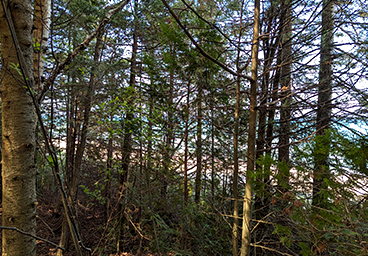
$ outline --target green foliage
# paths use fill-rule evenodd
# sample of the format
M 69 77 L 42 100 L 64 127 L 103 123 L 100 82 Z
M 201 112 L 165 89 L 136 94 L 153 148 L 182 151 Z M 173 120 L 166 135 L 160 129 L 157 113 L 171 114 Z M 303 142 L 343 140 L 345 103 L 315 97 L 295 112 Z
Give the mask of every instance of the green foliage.
M 312 256 L 313 254 L 312 249 L 311 251 L 310 245 L 309 247 L 306 243 L 302 242 L 299 242 L 299 246 L 301 249 L 300 254 L 304 256 Z
M 22 74 L 19 63 L 14 64 L 16 63 L 11 63 L 10 62 L 9 67 L 14 70 L 21 76 L 22 76 Z
M 106 203 L 106 197 L 105 199 L 102 195 L 102 191 L 105 190 L 105 186 L 104 185 L 97 182 L 95 184 L 96 188 L 93 190 L 91 190 L 84 185 L 80 185 L 80 186 L 83 190 L 83 191 L 91 200 L 91 202 L 89 204 L 93 205 L 94 198 L 98 200 L 101 205 L 102 203 L 102 205 Z
M 298 192 L 298 182 L 289 188 L 295 191 L 296 201 L 287 209 L 292 209 L 290 216 L 299 226 L 300 233 L 297 235 L 302 242 L 299 242 L 300 252 L 301 255 L 315 255 L 323 252 L 327 252 L 331 255 L 340 255 L 339 252 L 349 252 L 349 255 L 360 255 L 361 251 L 359 244 L 367 227 L 364 216 L 359 212 L 357 204 L 360 199 L 359 193 L 352 192 L 364 184 L 363 180 L 365 176 L 367 151 L 365 138 L 353 136 L 350 134 L 340 133 L 335 130 L 326 130 L 326 136 L 316 136 L 313 141 L 301 147 L 295 148 L 296 156 L 298 160 L 299 166 L 294 169 L 295 175 L 302 184 L 307 180 L 311 179 L 311 174 L 313 171 L 313 164 L 320 155 L 330 155 L 329 160 L 328 175 L 323 179 L 324 185 L 324 189 L 320 192 L 324 201 L 323 208 L 310 206 L 311 201 L 308 199 L 308 195 Z M 281 242 L 287 246 L 290 234 L 287 228 L 276 225 L 274 233 L 281 235 Z M 344 177 L 355 175 L 355 173 L 358 180 L 350 179 L 346 181 Z M 358 229 L 356 224 L 351 223 L 358 223 L 363 229 Z
M 290 247 L 292 243 L 291 237 L 292 239 L 292 233 L 290 228 L 288 227 L 277 224 L 275 226 L 275 231 L 274 229 L 273 234 L 276 234 L 280 236 L 280 242 L 284 245 L 288 247 Z

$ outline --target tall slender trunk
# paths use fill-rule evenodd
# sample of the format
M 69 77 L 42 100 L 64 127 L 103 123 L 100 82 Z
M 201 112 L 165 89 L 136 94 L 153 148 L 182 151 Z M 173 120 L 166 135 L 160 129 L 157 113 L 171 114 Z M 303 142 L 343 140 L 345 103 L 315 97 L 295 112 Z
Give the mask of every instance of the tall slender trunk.
M 75 160 L 75 156 L 74 158 L 75 153 L 76 139 L 77 132 L 76 131 L 77 126 L 76 115 L 77 109 L 78 104 L 76 99 L 74 90 L 73 91 L 72 85 L 68 88 L 67 105 L 67 129 L 66 146 L 65 179 L 64 183 L 65 189 L 67 192 L 73 176 L 73 171 Z M 70 237 L 68 222 L 66 216 L 62 215 L 63 220 L 62 221 L 62 230 L 61 237 L 59 243 L 65 250 L 69 250 L 69 235 Z M 63 251 L 58 250 L 57 255 L 63 255 Z M 59 203 L 60 210 L 63 207 L 62 202 Z
M 202 85 L 202 81 L 200 81 L 198 86 L 197 105 L 197 131 L 196 152 L 196 161 L 197 159 L 195 186 L 195 203 L 199 204 L 200 200 L 201 187 L 202 171 L 202 92 L 203 88 Z
M 45 59 L 44 57 L 46 53 L 47 47 L 47 43 L 49 36 L 50 27 L 51 19 L 51 0 L 34 0 L 34 13 L 33 20 L 34 28 L 33 32 L 34 42 L 34 57 L 33 62 L 35 82 L 35 91 L 42 91 L 42 77 L 44 69 L 45 63 Z
M 97 67 L 99 62 L 99 58 L 103 43 L 102 37 L 104 33 L 104 29 L 97 35 L 96 40 L 97 38 L 95 49 L 93 64 L 88 88 L 87 89 L 84 105 L 84 109 L 83 122 L 82 126 L 80 139 L 78 144 L 75 159 L 75 164 L 74 169 L 75 171 L 70 189 L 70 195 L 73 202 L 77 201 L 76 200 L 79 184 L 80 177 L 80 173 L 86 142 L 87 137 L 91 111 L 93 99 L 97 82 L 97 73 L 98 69 Z
M 66 119 L 67 124 L 66 139 L 66 147 L 65 170 L 65 184 L 69 184 L 71 179 L 71 175 L 74 164 L 75 144 L 75 106 L 74 93 L 71 85 L 70 85 L 67 90 L 68 90 L 67 94 Z
M 153 107 L 152 98 L 150 97 L 148 103 L 149 101 L 149 107 L 148 128 L 148 132 L 147 151 L 147 155 L 146 160 L 147 158 L 146 165 L 146 178 L 147 186 L 149 185 L 150 181 L 150 174 L 152 170 L 152 158 L 153 144 L 152 146 L 153 137 L 152 139 L 153 133 L 153 126 L 152 119 L 154 118 L 153 115 Z
M 36 171 L 34 157 L 36 145 L 35 136 L 35 126 L 36 122 L 33 102 L 29 92 L 34 90 L 33 55 L 32 26 L 32 2 L 28 0 L 14 0 L 12 1 L 1 1 L 0 10 L 1 56 L 1 79 L 2 125 L 2 182 L 3 186 L 2 197 L 2 226 L 14 227 L 34 235 L 36 231 L 36 208 L 37 204 L 36 193 Z M 36 239 L 13 231 L 2 229 L 2 256 L 36 256 Z M 21 74 L 15 69 L 11 65 L 17 65 L 21 71 Z
M 285 13 L 285 17 L 282 22 L 282 26 L 284 27 L 284 31 L 282 34 L 282 59 L 281 82 L 281 91 L 279 95 L 281 103 L 280 114 L 280 125 L 278 149 L 279 151 L 278 158 L 279 162 L 283 162 L 287 164 L 287 167 L 279 170 L 278 188 L 284 193 L 288 190 L 290 174 L 289 175 L 290 153 L 290 130 L 291 108 L 291 79 L 292 57 L 292 9 L 290 0 L 285 0 L 281 5 L 282 13 Z
M 267 103 L 269 96 L 270 68 L 274 58 L 275 47 L 270 47 L 273 38 L 267 37 L 262 40 L 263 42 L 265 61 L 263 72 L 260 100 L 258 126 L 256 145 L 256 160 L 262 157 L 265 153 L 266 137 L 267 115 Z M 263 210 L 265 205 L 264 198 L 264 194 L 260 188 L 255 200 L 255 212 L 257 220 L 262 218 L 264 211 Z M 272 23 L 274 19 L 274 10 L 272 2 L 270 8 L 265 14 L 268 19 L 267 22 L 267 27 L 266 34 L 270 34 L 272 29 Z M 267 182 L 266 174 L 267 172 L 266 167 L 256 164 L 256 170 L 260 169 L 263 173 L 257 178 L 256 187 L 259 183 L 259 186 L 263 187 L 264 183 Z
M 111 188 L 111 175 L 113 163 L 113 138 L 110 137 L 108 141 L 107 155 L 106 172 L 106 182 L 104 194 L 104 197 L 106 201 L 105 208 L 105 220 L 106 224 L 109 219 L 111 207 L 111 200 L 110 202 L 111 194 L 110 190 Z M 111 115 L 111 120 L 109 121 L 113 121 L 113 117 Z
M 190 82 L 188 82 L 187 91 L 187 97 L 185 118 L 185 122 L 184 141 L 184 167 L 184 200 L 187 205 L 188 201 L 188 138 L 189 128 L 190 102 Z
M 264 74 L 262 78 L 260 101 L 259 109 L 258 126 L 256 145 L 256 160 L 260 159 L 265 153 L 267 118 L 267 106 L 269 95 L 270 73 L 270 68 L 274 58 L 276 46 L 272 44 L 273 38 L 269 36 L 262 39 L 264 52 L 265 62 L 263 69 Z M 266 216 L 268 212 L 269 198 L 269 188 L 267 185 L 269 178 L 269 170 L 268 166 L 263 166 L 256 163 L 256 168 L 257 174 L 255 182 L 255 188 L 256 192 L 254 205 L 255 219 L 260 220 Z M 274 4 L 270 3 L 270 8 L 265 12 L 267 25 L 266 30 L 264 33 L 270 35 L 272 30 L 272 25 L 275 18 Z M 266 228 L 265 223 L 260 222 L 255 233 L 254 231 L 254 238 L 257 239 L 262 236 Z M 256 247 L 256 255 L 262 255 L 262 248 Z
M 214 108 L 213 104 L 214 102 L 213 98 L 214 96 L 212 94 L 211 103 L 211 146 L 211 199 L 213 206 L 215 202 L 215 179 L 216 175 L 215 166 L 215 137 L 214 133 L 215 129 L 214 122 Z
M 167 125 L 166 140 L 164 148 L 164 157 L 163 161 L 164 173 L 162 182 L 163 182 L 161 191 L 161 195 L 162 199 L 166 200 L 167 196 L 169 180 L 171 180 L 172 175 L 170 172 L 171 161 L 173 146 L 172 147 L 173 139 L 173 131 L 174 127 L 173 120 L 173 102 L 174 94 L 173 96 L 174 90 L 174 74 L 173 70 L 170 70 L 169 79 L 169 91 L 167 97 Z M 171 50 L 173 55 L 175 51 L 172 47 Z
M 326 134 L 325 130 L 331 128 L 332 96 L 332 77 L 333 75 L 332 64 L 334 28 L 334 0 L 323 0 L 321 39 L 321 54 L 319 74 L 318 97 L 317 121 L 316 123 L 317 135 L 321 136 L 325 136 Z M 328 162 L 330 147 L 330 140 L 326 138 L 323 140 L 317 139 L 315 147 L 316 152 L 314 161 L 315 161 L 313 188 L 313 197 L 312 204 L 318 206 L 323 206 L 326 200 L 323 195 L 322 191 L 328 187 L 324 183 L 324 179 L 328 177 L 329 169 Z
M 126 115 L 126 119 L 124 123 L 124 130 L 122 150 L 122 161 L 121 170 L 118 177 L 119 187 L 119 192 L 121 196 L 124 192 L 126 188 L 125 186 L 128 179 L 129 167 L 130 163 L 130 159 L 132 151 L 132 137 L 134 113 L 134 101 L 135 95 L 129 95 L 128 107 Z M 134 28 L 133 37 L 132 53 L 130 71 L 129 88 L 130 88 L 129 92 L 135 94 L 136 72 L 136 68 L 138 48 L 138 40 L 136 28 Z M 124 205 L 120 202 L 118 211 L 120 215 L 120 225 L 118 237 L 118 241 L 117 246 L 118 252 L 122 252 L 124 243 L 122 242 L 124 238 L 123 228 L 124 226 L 123 215 L 124 217 Z
M 236 90 L 236 101 L 234 115 L 234 120 L 233 143 L 233 161 L 234 165 L 233 182 L 233 201 L 234 199 L 233 208 L 233 222 L 232 239 L 232 243 L 233 249 L 232 247 L 233 256 L 238 256 L 238 226 L 239 220 L 238 207 L 239 203 L 238 198 L 238 181 L 239 163 L 238 158 L 239 124 L 239 119 L 240 103 L 241 91 L 240 93 L 241 80 L 240 76 L 242 72 L 240 68 L 240 48 L 237 52 L 236 67 L 237 71 Z M 240 17 L 240 22 L 239 27 L 242 28 L 243 24 L 243 13 L 244 1 L 241 2 Z M 238 38 L 238 47 L 240 47 L 241 43 L 242 34 L 242 30 L 240 28 Z
M 255 0 L 254 9 L 254 24 L 253 31 L 252 50 L 252 54 L 251 75 L 252 79 L 250 89 L 250 100 L 249 119 L 248 142 L 247 165 L 246 181 L 243 208 L 242 242 L 241 251 L 241 256 L 247 256 L 250 251 L 250 244 L 251 236 L 250 232 L 251 216 L 252 185 L 252 178 L 254 170 L 255 164 L 255 149 L 256 129 L 257 109 L 256 111 L 257 103 L 257 79 L 258 59 L 259 37 L 260 15 L 260 0 Z
M 275 116 L 275 112 L 276 106 L 278 99 L 278 92 L 281 73 L 281 68 L 280 68 L 282 61 L 282 52 L 279 48 L 277 55 L 276 66 L 277 68 L 274 77 L 272 85 L 272 90 L 270 94 L 269 107 L 267 124 L 266 137 L 265 141 L 266 145 L 265 154 L 270 156 L 272 148 L 272 144 L 274 137 Z
M 233 160 L 234 164 L 233 183 L 233 194 L 234 202 L 233 217 L 234 215 L 233 224 L 233 228 L 232 232 L 233 236 L 232 238 L 233 248 L 233 256 L 238 256 L 238 216 L 239 218 L 238 211 L 238 172 L 239 168 L 238 153 L 238 146 L 239 126 L 239 122 L 240 100 L 240 77 L 238 75 L 236 85 L 236 95 L 235 118 L 235 123 L 233 135 Z

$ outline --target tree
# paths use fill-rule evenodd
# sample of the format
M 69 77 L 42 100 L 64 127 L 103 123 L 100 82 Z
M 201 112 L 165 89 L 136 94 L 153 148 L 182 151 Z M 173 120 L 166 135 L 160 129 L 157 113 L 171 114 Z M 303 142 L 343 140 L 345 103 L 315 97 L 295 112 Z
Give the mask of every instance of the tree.
M 254 0 L 254 21 L 252 47 L 252 52 L 251 77 L 252 77 L 250 89 L 249 125 L 248 134 L 248 142 L 247 165 L 246 179 L 245 192 L 243 206 L 242 244 L 241 249 L 241 256 L 247 256 L 250 251 L 250 234 L 251 215 L 252 191 L 253 175 L 255 164 L 256 157 L 255 150 L 256 135 L 257 103 L 257 81 L 258 77 L 257 73 L 258 67 L 258 57 L 259 37 L 260 15 L 260 0 Z
M 34 3 L 34 15 L 33 19 L 34 29 L 33 33 L 34 43 L 34 60 L 33 64 L 35 80 L 35 90 L 37 91 L 42 90 L 42 78 L 44 71 L 44 67 L 46 62 L 46 58 L 47 42 L 49 38 L 50 27 L 51 21 L 51 0 L 35 0 Z
M 291 107 L 291 83 L 292 61 L 292 6 L 290 0 L 285 0 L 282 4 L 282 15 L 284 15 L 282 26 L 284 26 L 284 32 L 282 36 L 282 57 L 281 88 L 281 92 L 279 96 L 281 104 L 280 115 L 279 150 L 279 155 L 278 157 L 279 161 L 283 161 L 288 165 L 290 161 L 290 129 Z M 287 173 L 283 179 L 287 180 L 289 179 L 288 175 Z
M 241 79 L 240 75 L 242 71 L 240 65 L 240 56 L 241 52 L 240 49 L 242 34 L 242 30 L 239 30 L 238 41 L 237 43 L 239 48 L 237 53 L 236 62 L 237 75 L 236 82 L 236 101 L 234 115 L 235 113 L 234 120 L 233 145 L 233 160 L 234 164 L 233 185 L 233 201 L 234 199 L 233 214 L 234 218 L 233 220 L 232 243 L 233 249 L 232 247 L 233 256 L 238 256 L 238 227 L 239 217 L 238 210 L 239 212 L 238 201 L 238 189 L 239 163 L 238 154 L 239 144 L 238 146 L 239 138 L 239 115 L 241 100 Z M 243 21 L 243 9 L 244 1 L 242 1 L 241 10 L 240 23 L 240 27 L 242 27 Z
M 332 100 L 332 78 L 333 72 L 332 67 L 334 24 L 334 1 L 328 0 L 324 0 L 322 7 L 322 19 L 321 38 L 320 51 L 321 55 L 319 71 L 318 96 L 318 102 L 316 126 L 316 134 L 321 138 L 316 140 L 315 151 L 315 165 L 313 185 L 313 205 L 320 206 L 324 205 L 327 202 L 323 195 L 325 189 L 328 189 L 323 179 L 328 179 L 329 167 L 328 161 L 330 148 L 330 140 L 325 131 L 331 128 Z
M 1 49 L 2 63 L 1 75 L 2 81 L 2 130 L 3 142 L 2 146 L 3 202 L 3 225 L 16 228 L 34 235 L 36 230 L 36 209 L 37 205 L 35 185 L 36 173 L 34 155 L 36 146 L 35 135 L 35 115 L 33 101 L 31 96 L 34 92 L 33 58 L 32 13 L 32 1 L 1 1 L 0 16 Z M 3 242 L 2 251 L 3 255 L 36 255 L 36 240 L 32 237 L 8 230 L 3 230 Z
M 196 167 L 195 192 L 195 202 L 198 204 L 200 201 L 200 197 L 202 186 L 202 132 L 202 125 L 203 121 L 202 106 L 203 88 L 203 84 L 204 78 L 200 78 L 198 86 L 197 99 L 196 97 L 197 105 L 197 132 L 196 137 L 197 135 L 196 146 L 196 160 L 197 158 Z

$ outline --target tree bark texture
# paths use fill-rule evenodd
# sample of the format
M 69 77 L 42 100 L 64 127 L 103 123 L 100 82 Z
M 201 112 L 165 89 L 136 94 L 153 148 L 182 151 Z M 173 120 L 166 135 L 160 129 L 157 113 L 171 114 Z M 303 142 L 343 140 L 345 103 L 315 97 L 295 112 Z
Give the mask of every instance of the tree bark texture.
M 187 91 L 186 107 L 185 112 L 185 122 L 184 141 L 184 200 L 187 205 L 188 202 L 188 193 L 189 195 L 188 188 L 188 140 L 189 126 L 190 106 L 190 82 L 188 82 Z
M 202 92 L 203 90 L 201 82 L 198 86 L 197 107 L 197 131 L 196 152 L 196 156 L 197 160 L 195 184 L 195 203 L 199 204 L 200 200 L 201 187 L 202 171 Z
M 232 243 L 233 249 L 232 247 L 233 256 L 238 256 L 238 243 L 239 215 L 238 211 L 239 211 L 238 207 L 239 203 L 238 198 L 238 183 L 239 163 L 238 154 L 239 132 L 239 118 L 241 94 L 240 88 L 241 86 L 241 80 L 240 76 L 242 72 L 240 68 L 240 49 L 237 52 L 236 67 L 238 76 L 236 82 L 236 101 L 234 115 L 234 120 L 233 143 L 233 161 L 234 165 L 233 182 L 233 197 L 234 201 L 233 208 L 233 222 L 232 239 Z M 243 21 L 243 14 L 244 0 L 241 4 L 240 17 L 240 27 L 242 27 Z M 240 48 L 241 42 L 242 34 L 242 30 L 240 28 L 238 38 L 238 45 Z
M 0 8 L 0 21 L 2 64 L 1 75 L 2 83 L 1 93 L 2 97 L 2 138 L 3 144 L 2 152 L 3 192 L 2 196 L 3 200 L 2 226 L 15 227 L 21 230 L 35 235 L 36 225 L 36 208 L 37 204 L 35 187 L 36 173 L 34 158 L 36 145 L 35 138 L 35 114 L 32 99 L 27 92 L 26 86 L 34 87 L 33 70 L 32 13 L 32 2 L 27 0 L 18 0 L 8 1 L 2 0 Z M 10 230 L 2 230 L 2 255 L 10 256 L 36 256 L 36 239 Z M 17 53 L 13 38 L 15 34 L 21 51 Z M 17 68 L 20 62 L 25 72 L 21 75 Z M 17 58 L 22 55 L 24 63 Z M 10 30 L 8 21 L 13 24 Z M 27 81 L 22 75 L 26 76 Z
M 250 92 L 249 126 L 248 135 L 247 169 L 246 178 L 245 192 L 243 206 L 243 214 L 242 237 L 241 256 L 245 256 L 249 255 L 250 251 L 250 245 L 251 235 L 250 231 L 251 217 L 252 187 L 252 178 L 254 170 L 255 164 L 255 153 L 256 131 L 257 109 L 256 111 L 257 103 L 257 79 L 258 59 L 259 37 L 260 15 L 260 0 L 254 0 L 254 25 L 253 29 L 252 52 L 251 77 L 252 77 Z
M 233 256 L 238 256 L 238 217 L 239 216 L 238 211 L 238 172 L 239 168 L 238 153 L 238 148 L 239 126 L 239 122 L 240 100 L 240 78 L 238 75 L 236 86 L 236 95 L 235 118 L 235 125 L 233 135 L 233 159 L 234 163 L 233 186 L 233 194 L 234 202 L 233 217 L 234 215 L 233 224 L 232 238 L 233 250 Z
M 333 74 L 332 65 L 334 26 L 334 0 L 323 0 L 322 20 L 321 37 L 321 54 L 319 74 L 317 119 L 316 124 L 317 135 L 323 136 L 326 134 L 324 130 L 331 128 L 331 122 L 332 104 L 331 100 L 332 96 L 332 86 Z M 313 187 L 313 199 L 312 201 L 313 205 L 321 206 L 321 203 L 325 201 L 320 193 L 326 186 L 323 180 L 328 177 L 328 161 L 330 144 L 329 140 L 317 140 L 315 147 L 315 163 Z
M 47 43 L 49 36 L 51 17 L 51 0 L 34 0 L 34 15 L 33 19 L 34 25 L 33 35 L 34 39 L 34 57 L 33 62 L 35 82 L 35 91 L 42 90 L 41 83 L 42 83 L 41 79 L 44 71 L 45 61 L 44 57 L 46 53 L 47 47 Z
M 164 154 L 163 161 L 163 174 L 161 194 L 161 198 L 166 202 L 168 190 L 169 182 L 172 178 L 172 173 L 170 173 L 171 162 L 173 147 L 172 145 L 174 138 L 173 139 L 174 133 L 173 112 L 174 84 L 174 71 L 170 69 L 169 80 L 169 89 L 167 97 L 167 126 L 165 142 L 163 156 Z M 175 49 L 174 47 L 170 46 L 171 54 L 174 55 Z
M 291 79 L 292 57 L 292 8 L 290 0 L 285 0 L 281 5 L 282 12 L 285 16 L 282 21 L 282 26 L 284 27 L 284 31 L 281 36 L 282 36 L 282 56 L 281 83 L 281 91 L 279 95 L 281 104 L 280 113 L 279 145 L 278 146 L 279 151 L 278 158 L 279 162 L 285 162 L 289 168 L 290 158 L 290 130 L 291 108 Z M 288 167 L 282 173 L 279 169 L 278 182 L 278 187 L 283 194 L 288 190 L 290 174 Z
M 291 5 L 289 0 L 285 0 L 281 5 L 282 13 L 285 13 L 285 18 L 283 19 L 282 26 L 284 27 L 284 31 L 282 35 L 282 61 L 281 82 L 281 86 L 280 99 L 281 103 L 280 114 L 280 121 L 279 144 L 279 161 L 283 161 L 287 163 L 290 161 L 290 143 L 289 145 L 290 136 L 291 100 L 291 78 L 292 56 L 292 12 Z M 289 179 L 286 176 L 285 179 Z

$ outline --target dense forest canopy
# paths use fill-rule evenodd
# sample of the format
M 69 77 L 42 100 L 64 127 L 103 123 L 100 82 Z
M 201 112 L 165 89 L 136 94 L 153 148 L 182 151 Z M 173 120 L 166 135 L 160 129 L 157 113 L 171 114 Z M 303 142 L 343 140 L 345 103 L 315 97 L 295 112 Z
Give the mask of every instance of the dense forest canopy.
M 266 0 L 242 1 L 138 0 L 111 1 L 97 0 L 0 0 L 2 147 L 2 255 L 127 255 L 234 255 L 368 255 L 367 239 L 368 223 L 368 141 L 367 137 L 368 125 L 368 4 L 359 0 Z

